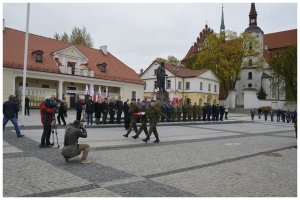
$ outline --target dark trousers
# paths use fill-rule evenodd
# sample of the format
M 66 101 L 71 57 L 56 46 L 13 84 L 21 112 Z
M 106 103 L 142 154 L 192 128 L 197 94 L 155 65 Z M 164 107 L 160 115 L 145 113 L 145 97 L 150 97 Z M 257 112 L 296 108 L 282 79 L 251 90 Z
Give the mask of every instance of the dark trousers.
M 77 111 L 76 117 L 77 118 L 75 119 L 80 121 L 81 119 L 81 117 L 82 111 Z
M 113 112 L 111 113 L 110 114 L 110 123 L 113 124 L 114 123 L 114 119 L 115 113 Z
M 117 114 L 117 123 L 120 124 L 121 124 L 121 119 L 122 111 L 118 111 Z
M 206 121 L 206 113 L 204 111 L 203 116 L 203 121 Z
M 103 115 L 103 120 L 102 118 L 103 122 L 102 120 L 103 124 L 106 124 L 107 118 L 107 112 L 104 112 Z
M 254 114 L 251 114 L 251 119 L 254 120 Z
M 25 106 L 25 116 L 27 113 L 30 117 L 29 106 Z
M 43 133 L 41 139 L 41 145 L 46 145 L 44 144 L 48 145 L 50 144 L 51 128 L 51 123 L 50 125 L 46 124 L 44 124 L 43 129 Z
M 16 112 L 16 119 L 18 119 L 18 112 Z
M 210 119 L 211 116 L 211 113 L 207 113 L 207 121 L 211 121 L 211 117 Z
M 130 125 L 130 120 L 125 120 L 124 126 L 126 130 L 128 130 Z
M 221 113 L 220 116 L 220 121 L 224 121 L 223 120 L 224 113 Z
M 277 122 L 281 121 L 280 120 L 280 116 L 277 116 Z
M 90 122 L 91 126 L 93 122 L 93 113 L 87 113 L 87 126 Z
M 227 121 L 228 117 L 227 119 L 228 112 L 225 112 L 225 118 Z
M 64 115 L 59 113 L 57 117 L 58 123 L 60 126 L 61 124 L 60 118 L 65 126 L 66 125 L 66 121 L 65 120 Z

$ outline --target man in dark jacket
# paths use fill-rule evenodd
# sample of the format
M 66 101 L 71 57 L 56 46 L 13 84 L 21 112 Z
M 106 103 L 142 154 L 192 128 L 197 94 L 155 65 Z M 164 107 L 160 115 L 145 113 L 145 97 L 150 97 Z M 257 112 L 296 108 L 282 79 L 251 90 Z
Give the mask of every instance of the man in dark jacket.
M 27 113 L 29 117 L 30 115 L 29 108 L 30 100 L 28 96 L 26 96 L 25 101 L 25 116 Z
M 82 101 L 81 103 L 79 96 L 78 98 L 75 106 L 76 112 L 76 120 L 80 120 L 79 121 L 81 120 L 81 116 L 83 108 Z
M 95 105 L 92 99 L 92 96 L 89 96 L 89 99 L 87 103 L 86 104 L 87 121 L 87 125 L 89 125 L 89 122 L 92 126 L 93 120 L 93 114 L 95 110 Z
M 121 117 L 123 110 L 123 101 L 122 103 L 121 98 L 120 96 L 116 102 L 115 107 L 116 105 L 117 115 L 117 123 L 120 124 L 121 124 Z
M 105 98 L 103 103 L 102 104 L 103 119 L 102 123 L 105 124 L 106 124 L 107 116 L 109 108 L 108 107 L 107 98 Z
M 129 107 L 128 103 L 129 101 L 129 100 L 128 98 L 125 103 L 124 101 L 123 111 L 124 109 L 124 117 L 125 129 L 128 130 L 130 123 Z
M 61 101 L 60 104 L 61 105 L 58 109 L 58 114 L 57 116 L 58 124 L 61 125 L 61 119 L 63 123 L 63 126 L 66 126 L 66 122 L 64 117 L 67 112 L 67 108 L 65 104 L 65 102 Z
M 109 103 L 109 110 L 110 120 L 110 124 L 114 124 L 115 112 L 116 107 L 115 104 L 115 99 L 114 101 L 113 97 Z
M 10 95 L 8 101 L 4 102 L 3 107 L 3 112 L 4 116 L 3 121 L 3 132 L 4 130 L 6 125 L 9 120 L 13 123 L 16 133 L 18 138 L 25 136 L 21 134 L 20 131 L 16 117 L 16 113 L 17 113 L 19 108 L 18 107 L 17 103 L 14 100 L 14 96 L 12 95 Z
M 51 127 L 53 119 L 55 119 L 55 114 L 56 110 L 60 107 L 60 103 L 58 103 L 54 100 L 56 96 L 52 96 L 41 103 L 39 106 L 41 118 L 41 121 L 43 125 L 43 133 L 41 139 L 41 144 L 38 146 L 41 148 L 48 148 L 53 146 L 54 145 L 50 143 L 51 130 Z
M 75 120 L 72 125 L 66 129 L 64 139 L 64 146 L 62 150 L 62 154 L 67 162 L 69 162 L 69 159 L 76 156 L 80 155 L 82 151 L 83 153 L 82 157 L 79 161 L 83 164 L 86 164 L 92 162 L 88 159 L 89 145 L 87 144 L 78 144 L 78 141 L 79 137 L 86 138 L 87 138 L 87 132 L 83 125 L 79 120 Z
M 99 124 L 100 122 L 101 115 L 102 111 L 102 103 L 100 99 L 100 97 L 95 104 L 95 112 L 96 124 Z

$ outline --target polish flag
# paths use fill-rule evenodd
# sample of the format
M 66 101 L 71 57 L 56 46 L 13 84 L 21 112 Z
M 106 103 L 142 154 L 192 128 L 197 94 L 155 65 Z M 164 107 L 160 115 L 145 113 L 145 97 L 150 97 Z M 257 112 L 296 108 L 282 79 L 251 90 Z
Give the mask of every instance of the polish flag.
M 92 99 L 95 103 L 96 100 L 96 97 L 94 87 L 94 85 L 91 85 L 91 93 Z
M 106 94 L 107 102 L 109 102 L 110 94 L 109 93 L 108 86 L 106 86 Z
M 85 95 L 89 95 L 89 89 L 87 84 L 86 83 L 85 94 Z
M 101 86 L 99 86 L 98 95 L 97 101 L 98 100 L 100 99 L 100 102 L 102 102 L 102 95 L 101 90 Z

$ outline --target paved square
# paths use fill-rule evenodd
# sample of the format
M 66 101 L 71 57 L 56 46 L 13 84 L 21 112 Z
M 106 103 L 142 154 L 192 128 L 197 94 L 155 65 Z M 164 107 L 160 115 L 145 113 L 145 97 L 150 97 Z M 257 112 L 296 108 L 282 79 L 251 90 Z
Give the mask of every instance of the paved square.
M 125 132 L 124 127 L 104 128 L 88 128 L 88 139 L 80 139 L 80 143 L 87 143 L 91 145 L 89 156 L 94 162 L 86 165 L 79 164 L 80 156 L 72 159 L 66 164 L 61 154 L 61 148 L 39 149 L 38 147 L 42 131 L 39 126 L 24 127 L 21 132 L 26 135 L 25 138 L 16 138 L 13 128 L 7 128 L 4 132 L 3 153 L 3 189 L 5 197 L 31 196 L 45 197 L 49 196 L 70 197 L 188 197 L 267 197 L 271 196 L 282 197 L 297 197 L 297 154 L 295 132 L 292 124 L 272 122 L 260 120 L 249 121 L 249 116 L 243 115 L 236 115 L 231 121 L 215 124 L 198 123 L 176 124 L 169 126 L 158 126 L 161 143 L 153 144 L 153 136 L 148 143 L 142 143 L 143 133 L 139 139 L 126 138 L 122 136 Z M 59 145 L 63 145 L 64 129 L 58 129 Z M 242 118 L 242 122 L 236 120 Z

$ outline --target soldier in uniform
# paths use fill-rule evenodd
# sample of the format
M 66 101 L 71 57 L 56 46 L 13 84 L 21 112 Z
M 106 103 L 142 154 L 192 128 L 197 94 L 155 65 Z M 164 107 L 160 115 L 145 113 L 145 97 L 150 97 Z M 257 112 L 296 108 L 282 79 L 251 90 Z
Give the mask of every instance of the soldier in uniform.
M 102 104 L 103 117 L 102 122 L 104 124 L 106 124 L 107 117 L 108 111 L 108 107 L 107 98 L 105 98 L 103 103 Z
M 131 119 L 130 124 L 130 126 L 126 134 L 122 136 L 127 137 L 128 137 L 128 136 L 132 130 L 133 128 L 135 132 L 137 135 L 137 127 L 136 123 L 137 117 L 135 114 L 139 112 L 139 110 L 136 104 L 136 99 L 132 98 L 131 101 L 131 103 L 129 107 L 129 112 L 128 110 Z
M 207 115 L 207 111 L 206 107 L 207 109 L 207 105 L 206 102 L 202 108 L 203 116 L 203 121 L 206 121 L 207 117 L 206 119 Z
M 198 107 L 196 103 L 197 102 L 195 102 L 192 109 L 193 113 L 193 121 L 196 121 L 197 119 L 197 115 Z
M 142 112 L 146 113 L 145 114 L 141 116 L 140 117 L 141 121 L 141 125 L 137 133 L 135 134 L 137 135 L 132 136 L 132 138 L 137 139 L 143 130 L 145 132 L 146 136 L 148 135 L 147 122 L 148 122 L 147 117 L 147 107 L 146 100 L 143 100 L 141 104 L 140 110 L 138 111 Z
M 202 113 L 202 108 L 199 102 L 199 105 L 197 107 L 197 111 L 198 121 L 202 120 L 201 119 Z
M 185 101 L 182 106 L 183 117 L 183 121 L 186 121 L 187 115 L 187 105 L 186 101 Z
M 115 106 L 116 104 L 117 116 L 117 123 L 120 124 L 121 124 L 121 117 L 123 110 L 123 102 L 121 101 L 121 97 L 119 97 L 118 100 L 117 99 Z
M 159 138 L 156 126 L 157 126 L 161 112 L 161 111 L 157 105 L 156 107 L 156 104 L 154 100 L 151 100 L 151 102 L 150 106 L 148 110 L 148 119 L 149 117 L 150 126 L 149 131 L 147 137 L 142 141 L 147 142 L 149 140 L 152 133 L 153 132 L 156 138 L 157 139 L 153 142 L 156 143 L 160 141 Z

